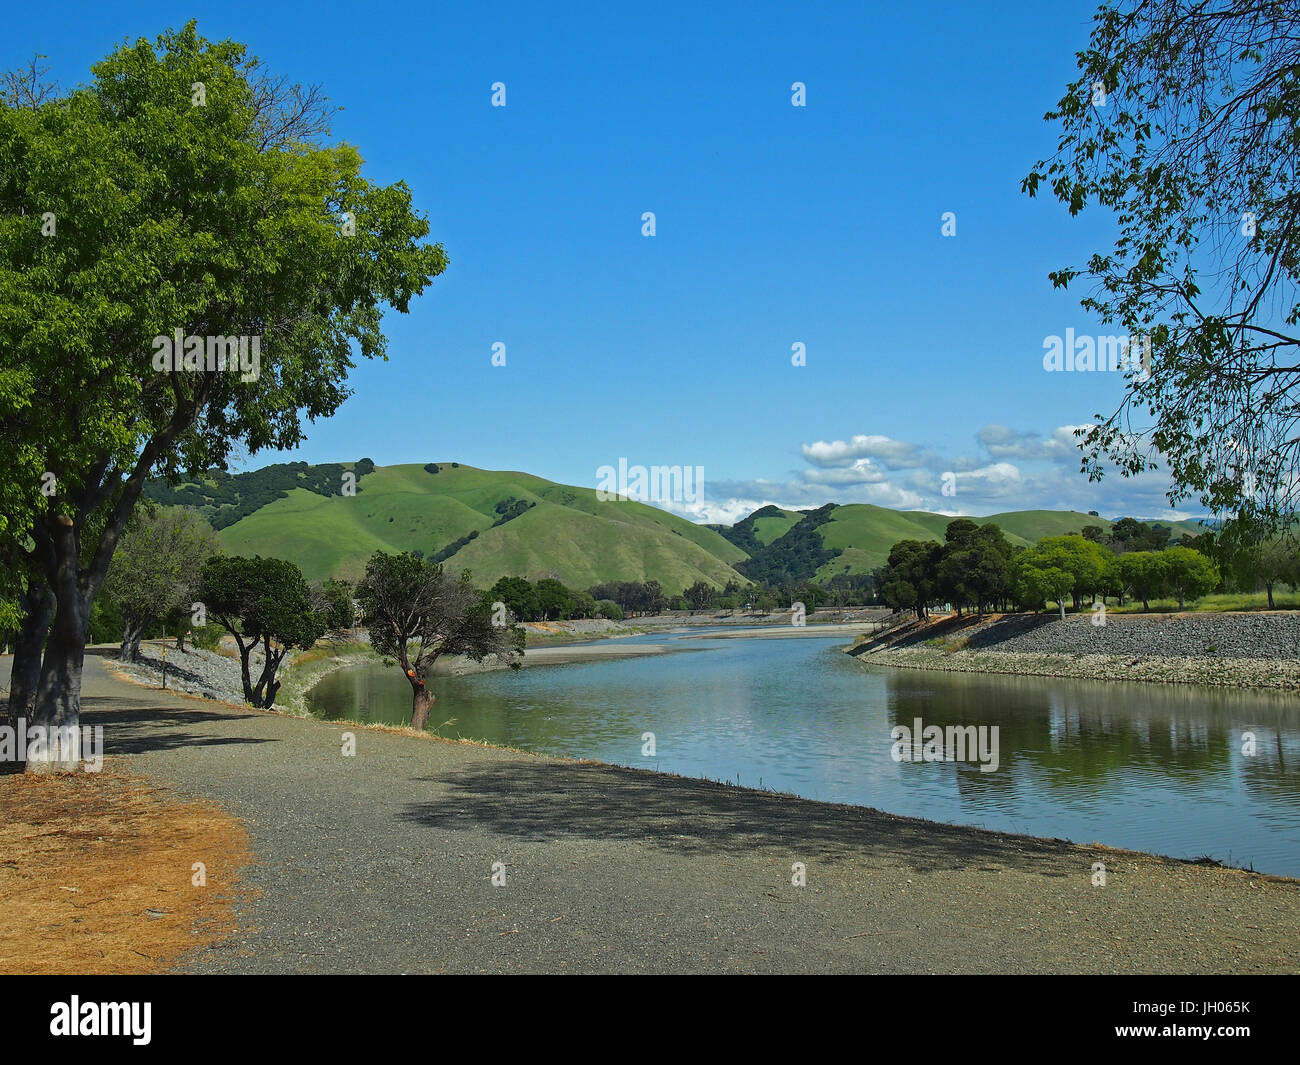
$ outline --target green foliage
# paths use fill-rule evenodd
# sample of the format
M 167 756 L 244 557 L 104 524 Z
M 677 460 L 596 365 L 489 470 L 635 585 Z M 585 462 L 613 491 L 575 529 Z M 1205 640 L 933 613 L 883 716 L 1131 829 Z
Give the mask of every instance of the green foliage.
M 219 624 L 210 624 L 192 627 L 192 641 L 195 646 L 205 650 L 214 650 L 218 648 L 225 631 L 224 627 Z
M 571 604 L 569 608 L 569 617 L 577 619 L 589 619 L 597 616 L 597 602 L 588 592 L 582 591 L 569 591 Z
M 661 587 L 657 581 L 642 582 L 632 581 L 617 581 L 592 586 L 588 591 L 596 600 L 610 600 L 616 603 L 625 614 L 657 614 L 665 608 L 667 600 Z
M 114 603 L 125 624 L 124 656 L 134 658 L 142 631 L 179 609 L 188 612 L 197 595 L 201 566 L 219 552 L 219 544 L 211 528 L 191 512 L 179 509 L 139 508 L 129 522 L 115 553 L 103 586 L 104 592 Z
M 513 616 L 525 621 L 533 621 L 540 620 L 537 594 L 532 584 L 526 578 L 512 577 L 501 577 L 492 587 L 488 594 L 493 601 L 502 602 Z
M 1129 553 L 1118 557 L 1118 571 L 1124 587 L 1128 588 L 1133 596 L 1143 602 L 1144 608 L 1149 608 L 1150 599 L 1162 594 L 1167 585 L 1168 575 L 1161 552 L 1146 551 Z
M 607 599 L 597 600 L 596 607 L 599 616 L 609 620 L 622 620 L 624 615 L 620 606 L 614 601 Z
M 494 511 L 501 516 L 493 523 L 492 528 L 498 527 L 518 517 L 532 507 L 536 505 L 535 501 L 512 498 L 495 503 Z
M 1217 565 L 1211 559 L 1197 551 L 1181 546 L 1174 546 L 1162 552 L 1166 583 L 1178 598 L 1180 609 L 1185 605 L 1185 601 L 1197 599 L 1215 590 L 1219 583 L 1220 576 Z
M 383 357 L 386 343 L 380 325 L 385 306 L 402 312 L 448 265 L 442 246 L 423 243 L 429 224 L 414 212 L 406 185 L 376 186 L 363 177 L 361 155 L 352 145 L 324 146 L 330 112 L 318 93 L 270 76 L 234 41 L 205 41 L 191 23 L 156 40 L 126 42 L 92 68 L 90 80 L 63 96 L 40 102 L 0 99 L 0 511 L 0 560 L 7 565 L 32 542 L 58 604 L 44 661 L 57 666 L 57 683 L 43 687 L 33 720 L 76 721 L 81 657 L 91 609 L 129 515 L 150 475 L 173 481 L 185 471 L 225 467 L 233 450 L 291 449 L 303 440 L 303 421 L 330 416 L 348 395 L 346 382 L 355 358 Z M 179 332 L 208 350 L 206 338 L 258 338 L 257 366 L 178 368 L 163 365 L 157 340 Z M 54 475 L 55 495 L 45 497 L 46 473 Z M 57 229 L 41 232 L 50 215 Z M 356 231 L 343 233 L 345 214 Z
M 271 707 L 279 687 L 275 677 L 282 660 L 291 648 L 308 649 L 326 632 L 326 623 L 300 570 L 291 563 L 277 558 L 217 556 L 208 559 L 202 567 L 201 598 L 210 617 L 214 617 L 234 637 L 240 651 L 245 699 L 254 706 Z M 250 654 L 260 640 L 264 662 L 262 673 L 256 685 L 250 678 Z
M 352 585 L 345 580 L 329 579 L 322 584 L 317 599 L 317 609 L 323 620 L 327 631 L 336 632 L 352 628 L 355 623 L 355 610 Z
M 785 511 L 773 505 L 768 505 L 757 510 L 731 526 L 719 525 L 710 526 L 721 535 L 751 556 L 758 554 L 769 541 L 758 534 L 759 530 L 774 520 L 778 528 L 787 528 L 801 519 L 802 515 Z
M 1059 598 L 1057 592 L 1070 594 L 1075 609 L 1081 608 L 1083 596 L 1098 594 L 1102 588 L 1112 555 L 1105 548 L 1079 535 L 1071 535 L 1043 538 L 1037 545 L 1020 555 L 1018 562 L 1021 569 L 1052 570 L 1068 573 L 1071 578 L 1068 588 L 1062 589 L 1056 584 L 1048 598 Z
M 470 532 L 447 545 L 431 556 L 431 561 L 438 563 L 444 562 L 456 554 L 465 546 L 479 536 L 479 530 L 471 530 Z M 389 521 L 394 521 L 390 516 Z
M 547 578 L 536 582 L 535 591 L 537 604 L 542 620 L 560 620 L 569 618 L 574 605 L 574 601 L 568 589 L 560 582 L 552 578 Z
M 1111 528 L 1108 536 L 1098 542 L 1104 543 L 1117 553 L 1123 553 L 1133 551 L 1162 551 L 1169 545 L 1172 529 L 1159 523 L 1146 524 L 1129 517 L 1124 517 L 1117 520 Z
M 942 545 L 928 541 L 904 540 L 894 545 L 889 554 L 884 580 L 880 591 L 883 601 L 896 610 L 912 609 L 920 617 L 924 616 L 928 605 L 934 601 L 939 591 L 938 567 L 942 556 Z
M 102 595 L 96 599 L 91 610 L 87 641 L 91 644 L 113 643 L 121 641 L 124 632 L 125 622 L 121 609 L 110 595 Z
M 706 609 L 711 606 L 717 589 L 703 581 L 698 581 L 684 591 L 683 596 L 689 609 L 700 610 Z
M 1074 574 L 1062 567 L 1051 564 L 1050 559 L 1041 558 L 1022 560 L 1015 572 L 1015 584 L 1016 596 L 1023 605 L 1039 608 L 1049 599 L 1057 601 L 1063 615 L 1065 597 L 1069 595 L 1075 580 Z

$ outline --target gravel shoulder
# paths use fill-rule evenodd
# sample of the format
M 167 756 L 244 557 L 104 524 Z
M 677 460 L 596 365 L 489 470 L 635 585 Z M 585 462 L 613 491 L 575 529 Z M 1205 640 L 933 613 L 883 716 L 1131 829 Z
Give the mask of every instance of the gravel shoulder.
M 186 972 L 1291 972 L 1300 971 L 1300 882 L 1102 848 L 960 828 L 701 781 L 317 721 L 145 689 L 115 679 L 93 655 L 87 659 L 83 708 L 88 723 L 104 725 L 110 762 L 215 803 L 245 821 L 255 859 L 243 877 L 256 894 L 240 913 L 236 935 L 183 961 Z M 1107 886 L 1092 886 L 1095 861 L 1106 862 Z M 806 864 L 807 887 L 790 883 L 795 862 Z M 505 885 L 493 885 L 493 863 L 503 863 Z M 348 733 L 356 739 L 355 755 L 344 755 Z

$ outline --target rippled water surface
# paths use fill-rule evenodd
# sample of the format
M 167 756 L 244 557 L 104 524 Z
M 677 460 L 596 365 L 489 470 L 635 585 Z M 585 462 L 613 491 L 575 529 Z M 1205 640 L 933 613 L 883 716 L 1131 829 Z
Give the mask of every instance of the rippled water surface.
M 437 699 L 430 724 L 438 734 L 731 782 L 937 820 L 1195 858 L 1203 855 L 1268 872 L 1300 877 L 1300 698 L 1199 688 L 936 673 L 865 666 L 840 652 L 844 637 L 702 639 L 658 634 L 619 642 L 664 643 L 684 653 L 433 679 Z M 318 715 L 405 724 L 410 716 L 410 687 L 396 668 L 374 667 L 330 674 L 308 695 Z M 920 720 L 926 725 L 998 726 L 999 768 L 982 773 L 977 763 L 894 761 L 891 728 Z M 641 755 L 645 732 L 655 733 L 656 754 Z M 1242 753 L 1252 733 L 1256 754 Z

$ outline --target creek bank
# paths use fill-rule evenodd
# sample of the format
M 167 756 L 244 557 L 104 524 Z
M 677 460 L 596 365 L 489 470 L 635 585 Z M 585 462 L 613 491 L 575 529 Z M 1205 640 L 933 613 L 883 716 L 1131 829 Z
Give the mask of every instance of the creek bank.
M 848 650 L 864 664 L 955 672 L 974 672 L 1285 690 L 1300 690 L 1300 615 L 1290 611 L 1210 614 L 1107 615 L 1101 625 L 1092 614 L 1072 615 L 1063 620 L 1047 615 L 999 615 L 981 619 L 952 617 L 900 626 Z

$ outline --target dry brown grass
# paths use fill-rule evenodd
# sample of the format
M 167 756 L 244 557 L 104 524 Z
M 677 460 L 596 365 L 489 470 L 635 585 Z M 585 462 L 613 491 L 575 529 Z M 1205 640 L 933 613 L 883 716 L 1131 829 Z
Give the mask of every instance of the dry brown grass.
M 251 861 L 244 824 L 213 806 L 174 798 L 153 785 L 105 766 L 101 773 L 0 776 L 0 957 L 0 972 L 12 974 L 134 974 L 166 971 L 185 952 L 211 944 L 232 930 L 238 870 Z M 206 865 L 206 887 L 192 886 L 194 862 Z

